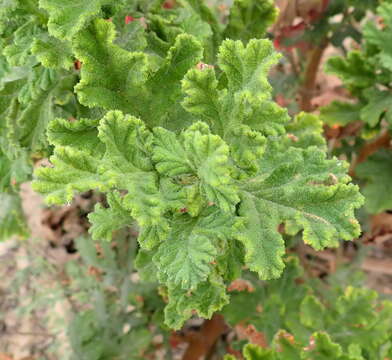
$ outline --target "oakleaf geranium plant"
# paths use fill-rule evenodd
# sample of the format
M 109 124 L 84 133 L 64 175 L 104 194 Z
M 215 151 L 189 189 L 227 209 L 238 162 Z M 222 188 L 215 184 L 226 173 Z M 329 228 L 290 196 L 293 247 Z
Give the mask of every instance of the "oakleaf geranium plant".
M 321 123 L 317 117 L 303 113 L 293 119 L 273 101 L 267 73 L 279 58 L 270 41 L 260 38 L 277 13 L 271 0 L 236 0 L 224 19 L 201 0 L 179 0 L 169 6 L 162 1 L 126 0 L 95 0 L 84 2 L 69 0 L 32 0 L 27 2 L 15 0 L 2 4 L 0 15 L 3 46 L 0 100 L 2 119 L 0 125 L 1 191 L 17 200 L 17 184 L 30 178 L 33 161 L 50 155 L 51 166 L 37 168 L 33 189 L 44 195 L 48 204 L 68 204 L 77 193 L 92 190 L 106 194 L 107 206 L 99 203 L 90 217 L 92 238 L 112 240 L 113 232 L 136 225 L 138 229 L 137 267 L 141 275 L 148 274 L 162 285 L 161 292 L 166 300 L 165 323 L 176 330 L 194 313 L 208 318 L 230 301 L 225 287 L 247 267 L 264 280 L 279 278 L 284 267 L 285 244 L 281 224 L 289 235 L 302 231 L 304 241 L 318 250 L 339 245 L 339 239 L 351 240 L 361 233 L 353 211 L 364 202 L 356 185 L 351 184 L 345 161 L 327 158 Z
M 347 165 L 338 159 L 327 159 L 319 121 L 313 115 L 301 114 L 292 121 L 285 111 L 271 100 L 271 89 L 267 77 L 270 66 L 279 59 L 269 40 L 252 39 L 245 44 L 239 40 L 224 40 L 219 47 L 216 64 L 203 64 L 203 44 L 191 34 L 178 34 L 163 59 L 158 61 L 148 52 L 126 50 L 115 44 L 115 28 L 111 23 L 98 18 L 73 38 L 72 46 L 77 57 L 82 62 L 81 79 L 75 88 L 79 101 L 86 106 L 103 109 L 104 115 L 97 119 L 85 118 L 72 122 L 62 119 L 50 121 L 47 137 L 55 150 L 50 160 L 53 166 L 36 170 L 35 190 L 45 195 L 48 204 L 62 204 L 71 201 L 76 193 L 93 189 L 107 194 L 108 207 L 98 206 L 90 216 L 92 238 L 111 238 L 113 231 L 137 223 L 139 230 L 138 240 L 140 248 L 137 258 L 138 269 L 155 273 L 158 280 L 164 287 L 168 300 L 164 319 L 169 327 L 177 329 L 196 311 L 202 317 L 209 317 L 229 301 L 225 285 L 239 276 L 245 265 L 265 280 L 280 277 L 284 266 L 285 243 L 278 228 L 283 222 L 291 234 L 303 230 L 303 240 L 318 250 L 330 246 L 337 246 L 340 238 L 348 240 L 359 235 L 359 226 L 354 216 L 354 209 L 362 205 L 362 197 L 347 175 Z

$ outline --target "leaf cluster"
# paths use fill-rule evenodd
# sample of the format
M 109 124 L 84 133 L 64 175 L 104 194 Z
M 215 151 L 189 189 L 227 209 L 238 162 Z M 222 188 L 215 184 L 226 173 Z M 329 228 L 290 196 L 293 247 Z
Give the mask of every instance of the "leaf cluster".
M 285 251 L 284 241 L 278 229 L 280 224 L 289 223 L 291 229 L 303 230 L 303 240 L 317 249 L 338 245 L 339 238 L 349 240 L 359 234 L 359 227 L 352 211 L 362 203 L 357 187 L 349 183 L 346 164 L 336 159 L 327 159 L 319 119 L 303 113 L 292 121 L 284 110 L 272 101 L 267 73 L 278 57 L 269 41 L 252 39 L 245 44 L 239 40 L 226 40 L 220 45 L 213 64 L 200 63 L 206 56 L 204 43 L 189 33 L 177 33 L 162 57 L 145 50 L 130 51 L 117 45 L 113 23 L 97 18 L 73 38 L 72 47 L 83 64 L 80 81 L 75 88 L 79 100 L 83 105 L 106 112 L 101 119 L 85 118 L 72 123 L 60 118 L 49 123 L 48 138 L 55 150 L 50 160 L 53 166 L 39 169 L 36 173 L 35 190 L 45 195 L 49 204 L 61 204 L 71 201 L 75 193 L 92 189 L 106 193 L 109 207 L 98 206 L 90 216 L 92 237 L 111 239 L 112 233 L 137 221 L 139 228 L 139 269 L 152 271 L 167 291 L 168 304 L 165 310 L 166 325 L 178 329 L 195 311 L 202 317 L 209 317 L 229 301 L 225 284 L 238 277 L 244 264 L 265 280 L 279 277 L 284 267 L 282 257 Z
M 90 217 L 92 238 L 111 240 L 114 234 L 137 223 L 139 233 L 137 265 L 141 274 L 160 283 L 168 301 L 165 311 L 166 325 L 178 329 L 194 312 L 207 319 L 229 302 L 226 285 L 239 276 L 244 265 L 264 279 L 278 278 L 283 272 L 285 247 L 281 229 L 283 224 L 290 233 L 302 232 L 304 241 L 319 250 L 359 236 L 359 226 L 353 211 L 362 204 L 362 197 L 347 175 L 347 164 L 335 158 L 327 159 L 320 120 L 314 116 L 302 113 L 293 119 L 273 101 L 268 77 L 269 69 L 280 59 L 269 40 L 259 39 L 276 15 L 272 0 L 235 0 L 227 18 L 222 21 L 219 13 L 197 0 L 179 1 L 167 10 L 162 1 L 133 1 L 95 0 L 80 3 L 70 0 L 12 1 L 4 2 L 0 18 L 4 22 L 13 17 L 12 26 L 4 26 L 2 32 L 4 73 L 1 79 L 0 103 L 2 112 L 0 144 L 8 176 L 1 181 L 8 185 L 29 179 L 33 160 L 50 154 L 51 165 L 36 170 L 34 189 L 45 195 L 48 204 L 64 204 L 71 201 L 76 193 L 93 190 L 106 194 L 108 206 L 98 205 Z M 23 160 L 24 166 L 14 166 Z
M 390 133 L 392 121 L 390 109 L 392 102 L 391 90 L 392 72 L 392 51 L 387 40 L 392 35 L 392 4 L 386 1 L 381 3 L 377 10 L 378 23 L 372 20 L 366 23 L 363 30 L 363 36 L 360 49 L 352 50 L 344 57 L 333 57 L 328 60 L 326 67 L 326 71 L 338 76 L 352 95 L 353 100 L 349 102 L 334 101 L 329 105 L 321 109 L 321 118 L 328 125 L 339 125 L 344 126 L 358 121 L 362 124 L 361 137 L 366 140 L 371 140 L 382 134 Z M 389 170 L 392 159 L 392 154 L 390 150 L 382 150 L 370 157 L 366 162 L 359 164 L 356 170 L 356 174 L 364 186 L 364 194 L 366 198 L 366 208 L 369 213 L 377 213 L 391 209 L 391 200 L 390 191 L 385 191 L 391 179 Z M 358 138 L 354 142 L 359 143 L 364 141 Z
M 77 48 L 75 42 L 80 44 L 83 36 L 87 36 L 89 26 L 94 19 L 101 18 L 115 23 L 118 33 L 116 44 L 129 51 L 144 51 L 150 55 L 152 62 L 151 66 L 156 67 L 162 62 L 178 35 L 188 33 L 195 36 L 203 43 L 206 58 L 214 59 L 216 49 L 229 29 L 235 27 L 241 34 L 243 40 L 261 35 L 277 14 L 271 0 L 253 1 L 236 1 L 232 7 L 232 16 L 224 22 L 220 21 L 216 9 L 210 9 L 201 1 L 178 1 L 174 9 L 165 9 L 163 1 L 127 0 L 116 1 L 96 0 L 78 4 L 71 0 L 64 1 L 46 0 L 9 0 L 0 2 L 0 41 L 2 50 L 0 56 L 0 167 L 1 191 L 14 194 L 17 201 L 18 184 L 31 179 L 33 162 L 51 154 L 52 149 L 45 135 L 49 121 L 59 116 L 70 121 L 83 117 L 96 118 L 104 114 L 105 106 L 92 108 L 86 107 L 82 94 L 76 95 L 74 88 L 80 78 L 80 61 L 83 61 L 83 51 Z M 23 228 L 15 225 L 12 231 L 7 230 L 7 234 L 24 234 Z M 148 104 L 154 107 L 167 106 L 177 105 L 171 101 Z M 253 19 L 265 13 L 265 19 L 256 26 Z M 158 75 L 154 91 L 158 91 L 162 80 Z M 159 90 L 163 94 L 174 90 L 171 86 Z M 247 18 L 251 8 L 253 18 Z M 134 21 L 127 23 L 126 16 Z M 102 61 L 103 55 L 98 52 L 98 56 Z M 22 214 L 18 211 L 18 217 L 23 218 Z M 116 104 L 115 109 L 123 109 Z M 168 63 L 166 69 L 173 65 Z M 162 75 L 166 68 L 162 68 Z M 179 72 L 178 79 L 182 78 Z
M 222 312 L 230 322 L 246 324 L 250 322 L 267 337 L 269 348 L 263 349 L 253 345 L 247 345 L 244 349 L 244 357 L 248 360 L 269 359 L 273 360 L 286 359 L 334 359 L 345 360 L 384 359 L 390 357 L 392 352 L 391 341 L 391 329 L 392 302 L 379 300 L 377 293 L 362 286 L 362 281 L 358 281 L 354 275 L 339 280 L 338 284 L 325 284 L 312 280 L 304 281 L 302 271 L 296 258 L 288 258 L 286 270 L 281 278 L 263 284 L 253 277 L 247 277 L 253 291 L 249 293 L 235 291 L 230 304 Z

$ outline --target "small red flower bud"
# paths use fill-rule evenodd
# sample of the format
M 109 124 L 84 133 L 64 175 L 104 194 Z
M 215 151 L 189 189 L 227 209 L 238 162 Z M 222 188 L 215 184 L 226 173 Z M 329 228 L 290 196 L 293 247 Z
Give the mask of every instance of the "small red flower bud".
M 125 18 L 125 24 L 129 24 L 129 23 L 134 21 L 135 19 L 135 18 L 129 15 L 128 14 Z
M 168 9 L 172 9 L 174 6 L 174 1 L 168 0 L 164 2 L 162 6 L 164 7 L 162 8 Z
M 75 70 L 80 70 L 82 66 L 82 63 L 78 60 L 77 59 L 74 63 L 74 66 Z
M 197 69 L 199 70 L 203 70 L 209 68 L 214 68 L 214 66 L 212 65 L 207 64 L 199 62 L 196 66 Z

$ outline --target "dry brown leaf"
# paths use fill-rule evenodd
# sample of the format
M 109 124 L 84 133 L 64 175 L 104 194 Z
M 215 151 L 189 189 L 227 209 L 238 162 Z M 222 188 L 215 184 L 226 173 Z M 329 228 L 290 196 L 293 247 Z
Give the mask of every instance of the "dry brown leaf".
M 240 279 L 236 279 L 229 285 L 228 290 L 229 292 L 236 291 L 243 292 L 241 291 L 246 291 L 250 293 L 255 291 L 255 289 L 253 285 L 248 280 Z
M 261 332 L 256 329 L 252 324 L 247 325 L 240 323 L 235 326 L 235 330 L 239 339 L 242 340 L 246 339 L 247 340 L 251 343 L 260 346 L 264 348 L 268 347 L 268 344 L 265 335 Z

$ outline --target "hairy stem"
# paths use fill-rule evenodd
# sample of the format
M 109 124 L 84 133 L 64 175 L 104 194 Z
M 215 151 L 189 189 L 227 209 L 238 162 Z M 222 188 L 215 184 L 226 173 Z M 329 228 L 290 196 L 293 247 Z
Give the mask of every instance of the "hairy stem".
M 312 106 L 311 101 L 313 97 L 315 88 L 318 70 L 319 68 L 324 51 L 328 44 L 328 39 L 324 39 L 319 46 L 318 46 L 310 52 L 310 57 L 308 63 L 306 67 L 303 84 L 300 90 L 300 94 L 299 105 L 301 110 L 306 111 L 312 111 Z

